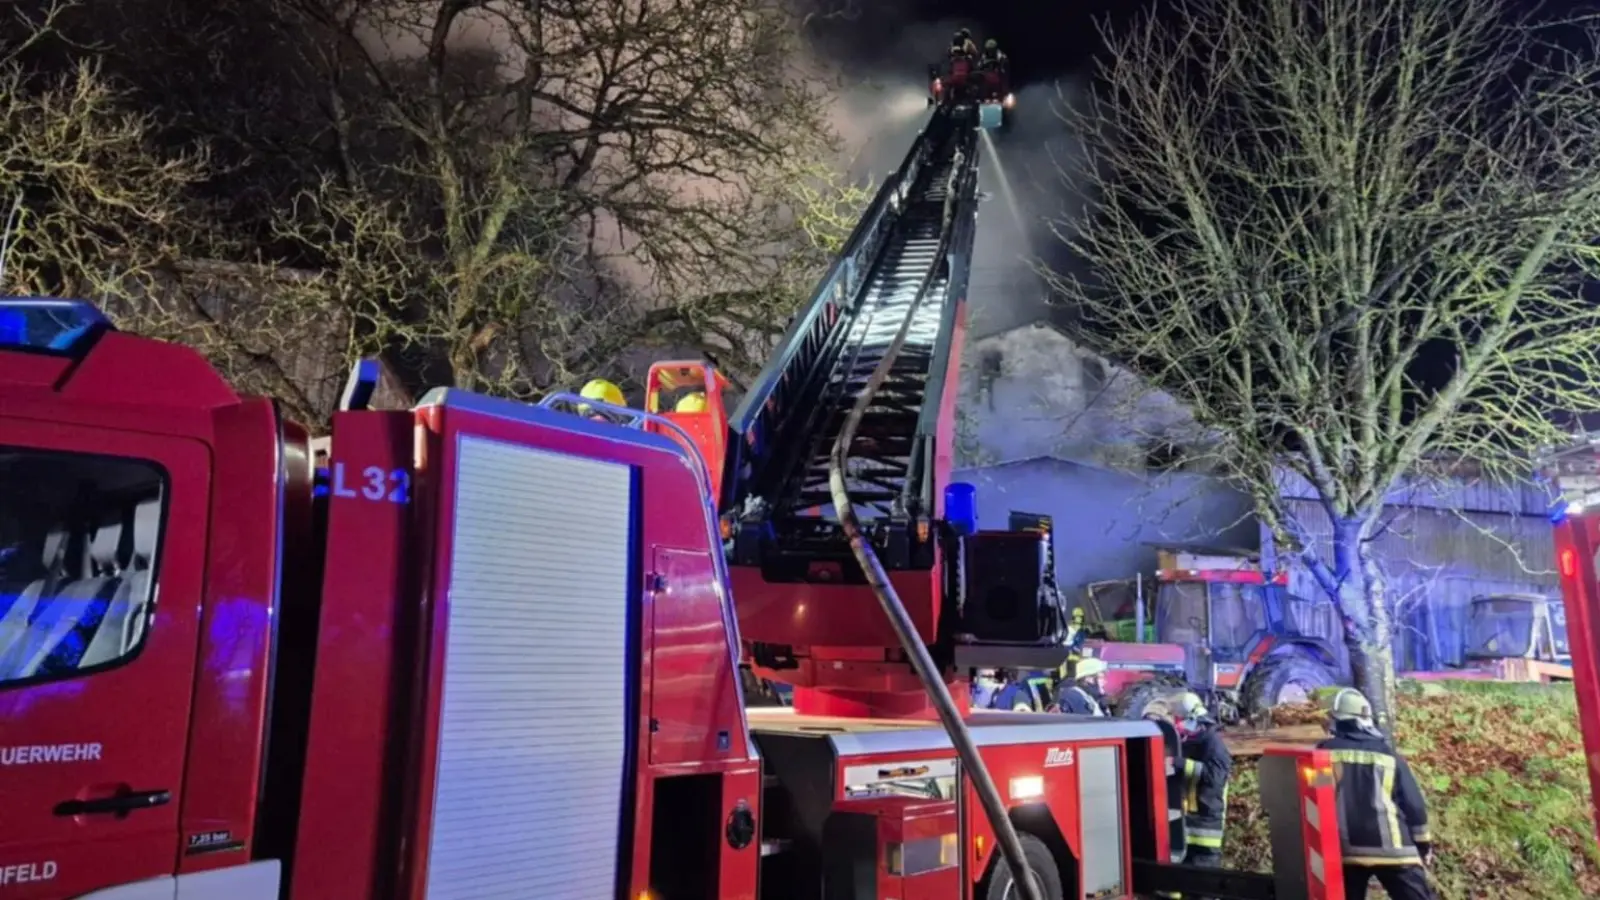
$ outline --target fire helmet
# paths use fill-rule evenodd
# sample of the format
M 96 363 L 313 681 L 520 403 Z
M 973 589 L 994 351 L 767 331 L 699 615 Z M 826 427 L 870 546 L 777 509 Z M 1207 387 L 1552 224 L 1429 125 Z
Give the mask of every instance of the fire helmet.
M 1343 688 L 1334 694 L 1328 705 L 1329 717 L 1336 721 L 1372 722 L 1373 711 L 1369 700 L 1359 691 L 1353 688 Z
M 581 397 L 615 406 L 626 406 L 626 401 L 624 394 L 617 385 L 604 379 L 593 379 L 584 385 L 580 392 Z

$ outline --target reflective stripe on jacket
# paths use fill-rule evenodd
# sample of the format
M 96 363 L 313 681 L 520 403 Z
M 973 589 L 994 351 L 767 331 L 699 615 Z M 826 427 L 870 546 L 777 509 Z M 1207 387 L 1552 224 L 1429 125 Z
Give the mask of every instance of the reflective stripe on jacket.
M 1422 862 L 1416 845 L 1431 843 L 1425 802 L 1408 764 L 1381 735 L 1363 729 L 1354 723 L 1339 722 L 1333 737 L 1318 745 L 1329 752 L 1334 767 L 1341 838 L 1345 864 L 1366 866 L 1415 865 Z
M 1183 745 L 1185 782 L 1186 786 L 1184 805 L 1187 841 L 1190 846 L 1218 849 L 1222 847 L 1225 827 L 1228 788 L 1232 772 L 1232 758 L 1214 724 L 1208 724 L 1199 732 L 1185 739 Z

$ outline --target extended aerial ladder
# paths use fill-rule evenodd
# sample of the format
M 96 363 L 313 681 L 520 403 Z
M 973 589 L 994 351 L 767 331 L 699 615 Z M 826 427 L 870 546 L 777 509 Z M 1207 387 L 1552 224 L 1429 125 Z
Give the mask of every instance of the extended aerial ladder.
M 687 433 L 706 459 L 722 462 L 718 502 L 744 651 L 760 675 L 795 686 L 795 711 L 812 714 L 823 731 L 849 732 L 845 719 L 940 718 L 1011 872 L 1031 871 L 1017 827 L 968 727 L 969 705 L 961 672 L 989 648 L 1000 662 L 1019 649 L 1065 654 L 1062 609 L 1046 578 L 1048 538 L 1035 530 L 989 533 L 1033 549 L 1032 597 L 1015 596 L 1014 585 L 1001 585 L 1024 628 L 1000 626 L 1001 641 L 984 641 L 984 630 L 1006 616 L 968 612 L 984 600 L 969 574 L 971 561 L 987 554 L 970 502 L 958 510 L 962 486 L 948 485 L 967 277 L 976 229 L 979 111 L 971 104 L 938 107 L 899 168 L 882 187 L 808 304 L 799 311 L 766 369 L 726 421 L 718 402 L 696 401 L 700 412 L 672 423 L 681 440 Z M 1224 897 L 1280 897 L 1272 877 L 1188 870 L 1155 860 L 1139 864 L 1134 882 L 1147 890 L 1203 886 Z M 720 381 L 708 365 L 701 379 L 682 363 L 662 363 L 647 378 L 646 415 L 671 415 L 665 396 L 687 374 L 691 395 L 720 396 Z M 1014 885 L 1023 897 L 1046 897 L 1042 882 Z M 1282 781 L 1301 781 L 1292 765 Z
M 835 511 L 829 481 L 831 456 L 852 409 L 892 347 L 895 352 L 850 438 L 844 486 L 853 511 L 917 632 L 958 694 L 966 689 L 954 676 L 954 645 L 983 637 L 959 617 L 963 580 L 950 562 L 972 552 L 945 526 L 944 494 L 953 462 L 954 416 L 970 260 L 977 228 L 979 133 L 973 105 L 938 107 L 897 170 L 887 178 L 809 303 L 798 312 L 770 361 L 729 419 L 720 501 L 746 650 L 761 676 L 794 685 L 796 709 L 820 714 L 897 717 L 931 715 L 922 689 L 889 623 L 882 614 Z M 1017 613 L 1030 621 L 1020 643 L 1052 644 L 1050 617 L 1027 595 Z

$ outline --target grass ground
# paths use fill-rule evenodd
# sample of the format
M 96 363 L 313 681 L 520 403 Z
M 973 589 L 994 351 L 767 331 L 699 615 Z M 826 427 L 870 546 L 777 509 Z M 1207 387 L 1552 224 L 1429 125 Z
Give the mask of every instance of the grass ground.
M 1429 804 L 1436 851 L 1433 873 L 1443 900 L 1577 900 L 1600 897 L 1600 851 L 1594 833 L 1583 749 L 1571 687 L 1457 682 L 1446 687 L 1404 684 L 1396 728 L 1400 748 L 1410 761 Z M 1258 871 L 1271 869 L 1265 819 L 1258 805 L 1254 760 L 1240 759 L 1231 795 L 1227 855 L 1229 866 Z M 1286 710 L 1280 721 L 1292 725 L 1320 715 L 1315 710 Z

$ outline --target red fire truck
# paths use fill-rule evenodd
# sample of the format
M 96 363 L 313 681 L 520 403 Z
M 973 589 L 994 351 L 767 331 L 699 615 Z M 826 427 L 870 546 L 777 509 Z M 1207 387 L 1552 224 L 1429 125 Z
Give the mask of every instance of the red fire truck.
M 273 402 L 238 395 L 192 350 L 116 332 L 87 304 L 6 300 L 0 311 L 11 332 L 0 354 L 0 771 L 0 898 L 355 900 L 362 898 L 982 898 L 1016 896 L 990 824 L 975 812 L 971 780 L 942 729 L 915 719 L 830 718 L 784 710 L 746 714 L 739 690 L 739 634 L 704 469 L 688 440 L 456 391 L 437 391 L 412 411 L 363 410 L 361 376 L 333 424 L 320 491 L 306 431 L 279 417 Z M 1125 897 L 1166 884 L 1209 885 L 1229 896 L 1333 896 L 1261 877 L 1213 873 L 1202 883 L 1169 862 L 1182 848 L 1171 733 L 1150 722 L 1000 715 L 973 714 L 969 724 L 1046 898 Z M 1306 824 L 1298 802 L 1327 787 L 1312 756 L 1283 756 L 1279 826 L 1296 841 Z M 1277 881 L 1306 877 L 1302 860 L 1286 861 Z

